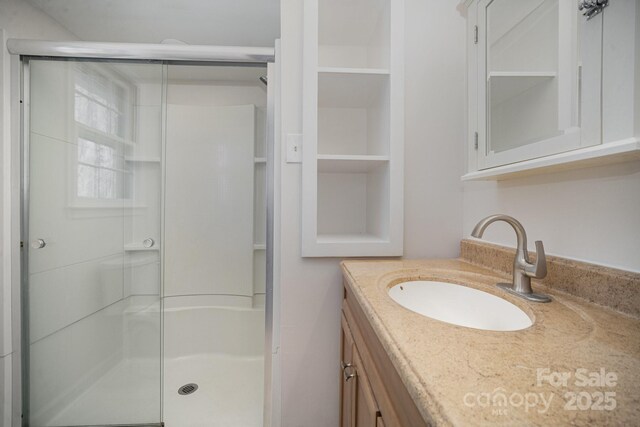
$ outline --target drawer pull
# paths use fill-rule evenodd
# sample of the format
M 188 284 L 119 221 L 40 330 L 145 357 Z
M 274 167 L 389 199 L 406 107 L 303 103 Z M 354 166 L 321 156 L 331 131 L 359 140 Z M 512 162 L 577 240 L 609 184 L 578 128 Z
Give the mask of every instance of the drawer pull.
M 351 364 L 346 364 L 342 363 L 343 374 L 345 382 L 349 382 L 348 381 L 356 376 L 355 367 Z M 354 373 L 348 373 L 347 369 L 354 369 Z
M 351 374 L 347 374 L 347 373 L 346 369 L 344 372 L 344 376 L 345 382 L 349 382 L 348 381 L 356 376 L 356 374 L 355 372 Z

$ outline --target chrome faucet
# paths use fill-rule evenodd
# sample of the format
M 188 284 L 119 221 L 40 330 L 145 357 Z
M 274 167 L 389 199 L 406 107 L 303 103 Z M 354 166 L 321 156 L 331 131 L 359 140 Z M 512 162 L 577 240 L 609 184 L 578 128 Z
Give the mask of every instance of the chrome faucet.
M 517 239 L 517 247 L 514 261 L 513 272 L 513 283 L 498 283 L 497 286 L 513 294 L 528 300 L 536 302 L 548 302 L 552 299 L 545 295 L 533 293 L 531 286 L 531 277 L 541 279 L 547 275 L 546 258 L 542 241 L 535 241 L 537 257 L 534 265 L 529 260 L 529 255 L 527 249 L 527 239 L 525 230 L 521 223 L 514 218 L 506 215 L 499 214 L 489 216 L 481 220 L 474 228 L 471 234 L 474 237 L 481 238 L 488 225 L 496 221 L 503 221 L 512 226 L 516 233 Z

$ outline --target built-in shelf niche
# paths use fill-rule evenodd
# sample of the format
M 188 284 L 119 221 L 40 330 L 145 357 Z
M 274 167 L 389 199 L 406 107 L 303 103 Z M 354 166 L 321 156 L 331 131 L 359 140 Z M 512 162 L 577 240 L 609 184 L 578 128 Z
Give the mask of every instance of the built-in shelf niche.
M 374 155 L 389 155 L 389 74 L 373 74 L 331 73 L 319 72 L 318 77 L 318 154 Z
M 390 0 L 320 0 L 318 4 L 318 66 L 323 67 L 374 68 L 388 68 L 390 61 Z
M 402 254 L 403 122 L 403 64 L 404 0 L 310 0 L 305 2 L 304 115 L 302 237 L 302 255 L 311 257 L 334 256 L 396 256 Z
M 382 162 L 366 171 L 356 172 L 319 172 L 318 177 L 318 220 L 317 227 L 318 239 L 327 242 L 342 242 L 368 240 L 388 241 L 389 235 L 389 171 L 387 162 Z

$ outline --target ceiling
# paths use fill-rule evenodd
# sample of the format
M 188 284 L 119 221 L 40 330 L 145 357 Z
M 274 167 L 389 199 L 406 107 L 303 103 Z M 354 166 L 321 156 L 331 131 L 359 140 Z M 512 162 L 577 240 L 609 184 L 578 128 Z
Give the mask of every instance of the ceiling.
M 279 38 L 280 28 L 280 7 L 279 0 L 25 0 L 30 4 L 44 12 L 82 40 L 91 41 L 159 43 L 167 39 L 175 39 L 191 44 L 274 47 L 274 39 Z

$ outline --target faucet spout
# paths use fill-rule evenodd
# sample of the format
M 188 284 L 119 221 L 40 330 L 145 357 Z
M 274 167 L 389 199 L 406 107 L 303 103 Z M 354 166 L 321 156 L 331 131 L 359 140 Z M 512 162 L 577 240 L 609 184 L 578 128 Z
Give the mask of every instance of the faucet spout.
M 489 225 L 497 221 L 503 221 L 507 223 L 514 229 L 517 239 L 517 246 L 514 260 L 513 275 L 513 283 L 509 284 L 497 284 L 502 288 L 521 297 L 532 301 L 541 302 L 549 302 L 550 298 L 547 296 L 533 293 L 530 282 L 531 278 L 543 278 L 547 275 L 546 262 L 546 258 L 542 241 L 535 241 L 537 255 L 535 264 L 530 263 L 527 247 L 527 239 L 526 232 L 521 223 L 511 216 L 500 214 L 496 214 L 487 217 L 478 222 L 471 234 L 474 238 L 481 238 Z
M 482 237 L 487 227 L 494 222 L 499 221 L 503 221 L 510 225 L 515 231 L 517 239 L 517 253 L 522 255 L 524 261 L 529 262 L 529 258 L 527 248 L 527 239 L 526 232 L 522 224 L 514 218 L 510 216 L 502 214 L 495 214 L 482 219 L 474 228 L 471 234 L 473 237 L 480 238 Z

